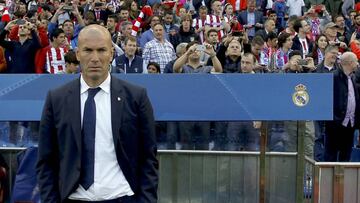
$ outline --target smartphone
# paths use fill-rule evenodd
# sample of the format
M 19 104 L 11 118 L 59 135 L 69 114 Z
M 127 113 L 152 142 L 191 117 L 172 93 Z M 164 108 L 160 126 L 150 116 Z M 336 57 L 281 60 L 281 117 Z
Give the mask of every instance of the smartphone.
M 205 51 L 206 48 L 205 45 L 197 45 L 197 46 L 196 50 L 199 51 Z
M 309 64 L 307 63 L 309 62 L 305 59 L 300 59 L 298 63 L 298 65 L 302 65 L 301 66 Z
M 95 7 L 100 7 L 104 5 L 100 2 L 96 2 L 95 5 Z
M 240 31 L 236 31 L 232 33 L 232 36 L 235 36 L 240 37 L 244 35 L 244 33 Z
M 72 11 L 73 9 L 73 7 L 68 5 L 64 6 L 62 9 L 65 11 Z

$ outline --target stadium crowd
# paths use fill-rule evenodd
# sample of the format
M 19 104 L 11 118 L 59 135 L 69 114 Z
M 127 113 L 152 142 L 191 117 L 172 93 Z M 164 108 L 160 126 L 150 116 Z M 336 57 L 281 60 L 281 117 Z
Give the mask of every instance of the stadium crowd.
M 71 1 L 51 0 L 0 0 L 1 21 L 0 26 L 0 73 L 78 74 L 82 71 L 76 56 L 78 35 L 82 28 L 91 24 L 101 24 L 110 31 L 115 52 L 113 61 L 109 70 L 113 73 L 165 74 L 174 73 L 237 73 L 252 74 L 291 73 L 334 73 L 334 121 L 306 121 L 305 143 L 306 155 L 318 161 L 349 161 L 355 133 L 360 121 L 360 95 L 360 73 L 357 69 L 360 55 L 360 5 L 353 1 L 345 0 L 338 11 L 328 11 L 327 6 L 320 4 L 307 4 L 302 0 L 163 0 L 75 0 Z M 157 122 L 157 128 L 159 149 L 244 150 L 259 150 L 259 130 L 261 122 L 248 122 Z M 289 121 L 269 122 L 269 149 L 273 151 L 297 151 L 297 127 L 296 122 Z M 14 134 L 25 133 L 14 128 L 29 128 L 36 134 L 37 124 L 22 122 L 16 124 L 3 122 L 0 127 L 10 125 L 10 137 Z

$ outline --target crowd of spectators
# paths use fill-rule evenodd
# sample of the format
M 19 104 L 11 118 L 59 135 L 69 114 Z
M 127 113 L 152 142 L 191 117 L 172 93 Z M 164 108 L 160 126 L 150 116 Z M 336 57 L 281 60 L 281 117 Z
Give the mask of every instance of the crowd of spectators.
M 354 66 L 345 62 L 352 59 L 347 52 L 352 52 L 360 59 L 360 7 L 356 1 L 345 0 L 339 10 L 328 11 L 328 6 L 308 4 L 301 0 L 146 0 L 131 1 L 127 0 L 6 0 L 0 0 L 0 13 L 2 20 L 0 24 L 0 73 L 76 74 L 82 72 L 76 57 L 78 35 L 82 28 L 91 24 L 101 24 L 110 31 L 115 51 L 114 58 L 110 68 L 112 73 L 166 74 L 173 73 L 189 73 L 193 74 L 216 73 L 236 73 L 259 74 L 284 73 L 329 73 L 339 70 L 348 76 L 348 72 L 342 70 L 342 63 L 350 69 Z M 157 124 L 159 149 L 249 150 L 259 150 L 259 122 L 170 122 Z M 296 151 L 296 125 L 292 122 L 270 122 L 269 127 L 269 149 L 279 151 Z M 314 157 L 319 161 L 323 159 L 327 123 L 324 121 L 306 122 L 306 154 L 313 157 L 313 148 L 315 138 Z M 355 93 L 353 97 L 346 98 L 352 106 L 352 101 L 358 102 L 359 75 L 355 69 L 349 73 L 354 82 L 353 88 L 349 87 L 345 93 Z M 345 105 L 345 112 L 338 119 L 350 118 L 342 127 L 357 127 L 352 121 L 353 109 L 348 109 Z

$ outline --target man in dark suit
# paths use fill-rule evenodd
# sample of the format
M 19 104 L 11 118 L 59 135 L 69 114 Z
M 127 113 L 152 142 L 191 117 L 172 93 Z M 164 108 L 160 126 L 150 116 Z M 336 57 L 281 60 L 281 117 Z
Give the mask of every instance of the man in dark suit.
M 248 36 L 251 40 L 255 35 L 255 32 L 258 30 L 263 28 L 264 27 L 263 24 L 264 20 L 263 17 L 263 13 L 260 11 L 256 11 L 256 1 L 254 0 L 249 0 L 248 3 L 247 10 L 240 13 L 238 17 L 238 21 L 243 25 L 245 29 L 248 29 Z
M 298 33 L 293 39 L 292 51 L 293 50 L 297 50 L 301 51 L 302 55 L 303 58 L 305 59 L 307 55 L 312 53 L 313 45 L 313 43 L 306 37 L 306 33 L 310 32 L 311 27 L 310 26 L 307 22 L 306 20 L 301 19 L 297 19 L 294 23 L 294 31 Z
M 345 52 L 341 57 L 341 67 L 334 71 L 334 99 L 333 110 L 334 114 L 333 121 L 326 121 L 325 126 L 325 148 L 324 161 L 332 162 L 337 161 L 349 161 L 350 159 L 353 142 L 355 128 L 359 128 L 360 116 L 360 109 L 358 106 L 360 97 L 355 85 L 355 82 L 352 76 L 353 73 L 357 68 L 359 64 L 356 55 L 351 52 Z
M 124 50 L 124 54 L 121 55 L 115 58 L 112 65 L 112 73 L 147 73 L 147 71 L 146 67 L 143 67 L 143 60 L 139 55 L 138 57 L 135 53 L 137 49 L 137 39 L 131 36 L 125 39 Z
M 49 91 L 44 108 L 40 126 L 39 152 L 37 166 L 38 180 L 42 203 L 53 203 L 62 202 L 69 203 L 90 202 L 153 203 L 157 202 L 158 169 L 158 162 L 156 158 L 156 146 L 153 111 L 145 89 L 131 84 L 113 77 L 109 73 L 109 66 L 114 52 L 111 42 L 111 36 L 107 29 L 98 25 L 91 25 L 84 28 L 79 35 L 79 45 L 76 54 L 83 70 L 80 78 L 56 89 Z
M 101 20 L 106 24 L 109 13 L 103 8 L 105 8 L 103 3 L 101 2 L 95 2 L 94 5 L 94 9 L 90 12 L 93 12 L 94 15 L 97 23 L 99 21 Z
M 261 36 L 265 42 L 266 40 L 267 42 L 268 36 L 267 38 L 268 33 L 276 31 L 275 30 L 275 22 L 273 20 L 269 19 L 265 21 L 264 25 L 264 29 L 262 29 L 258 30 L 255 34 L 255 36 Z

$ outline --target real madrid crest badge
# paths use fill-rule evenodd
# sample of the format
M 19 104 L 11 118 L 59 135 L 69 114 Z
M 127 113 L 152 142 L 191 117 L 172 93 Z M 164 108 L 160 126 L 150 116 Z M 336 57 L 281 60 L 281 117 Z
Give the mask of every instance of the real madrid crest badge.
M 302 107 L 308 104 L 309 100 L 309 95 L 306 90 L 306 86 L 302 84 L 298 84 L 295 88 L 295 92 L 293 93 L 292 98 L 294 104 L 299 107 Z

